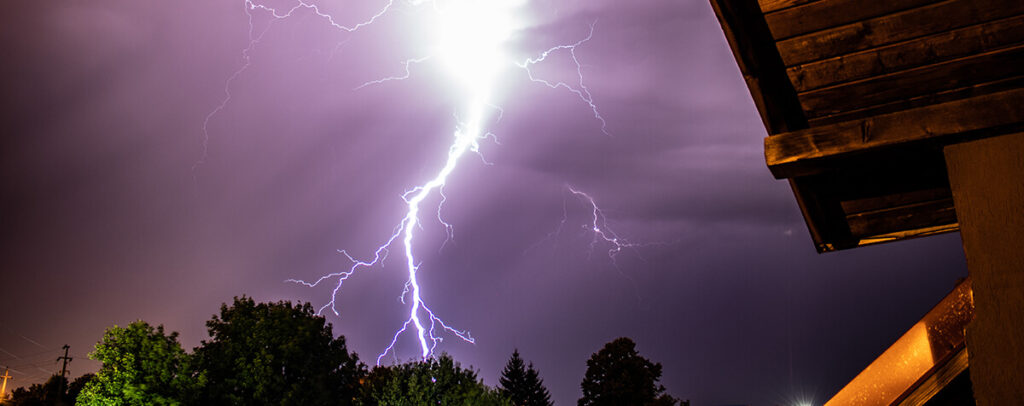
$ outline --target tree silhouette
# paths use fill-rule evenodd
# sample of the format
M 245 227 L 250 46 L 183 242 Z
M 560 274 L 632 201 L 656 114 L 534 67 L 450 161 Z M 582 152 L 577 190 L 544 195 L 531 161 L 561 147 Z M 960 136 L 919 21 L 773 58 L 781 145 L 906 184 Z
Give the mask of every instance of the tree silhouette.
M 441 357 L 390 366 L 379 366 L 373 369 L 364 381 L 361 405 L 366 406 L 430 406 L 435 405 L 458 406 L 509 406 L 508 401 L 499 393 L 483 384 L 472 369 L 465 369 L 445 353 Z
M 344 337 L 334 338 L 331 324 L 326 324 L 324 318 L 316 315 L 308 303 L 293 306 L 289 301 L 256 304 L 251 297 L 235 298 L 232 306 L 222 305 L 219 316 L 215 315 L 207 324 L 211 340 L 205 341 L 195 350 L 196 366 L 195 378 L 206 383 L 193 403 L 207 405 L 354 405 L 360 380 L 365 374 L 365 366 L 359 363 L 356 354 L 347 352 Z
M 39 384 L 32 384 L 28 388 L 20 387 L 12 391 L 10 398 L 5 402 L 0 399 L 1 404 L 14 406 L 55 406 L 70 405 L 74 404 L 74 399 L 67 396 L 61 389 L 67 387 L 67 379 L 60 375 L 54 374 L 45 383 Z
M 507 363 L 499 380 L 501 393 L 511 401 L 514 406 L 552 406 L 549 391 L 543 386 L 543 381 L 531 363 L 526 367 L 516 348 Z
M 666 394 L 664 386 L 658 384 L 662 371 L 661 363 L 653 363 L 637 353 L 634 342 L 630 338 L 621 337 L 608 343 L 587 361 L 588 367 L 581 385 L 583 395 L 578 402 L 578 406 L 616 406 L 621 405 L 654 406 L 672 406 L 677 404 L 678 400 Z
M 87 373 L 73 380 L 67 387 L 67 397 L 70 401 L 69 404 L 75 404 L 77 397 L 89 382 L 93 380 L 97 375 L 93 373 Z

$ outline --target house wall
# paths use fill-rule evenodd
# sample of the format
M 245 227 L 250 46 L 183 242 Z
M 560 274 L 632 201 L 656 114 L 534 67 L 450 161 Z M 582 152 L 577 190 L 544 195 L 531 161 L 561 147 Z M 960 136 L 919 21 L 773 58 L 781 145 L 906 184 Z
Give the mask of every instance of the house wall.
M 947 146 L 944 150 L 950 182 L 974 294 L 975 318 L 968 327 L 967 338 L 971 378 L 978 406 L 1024 404 L 1024 132 Z

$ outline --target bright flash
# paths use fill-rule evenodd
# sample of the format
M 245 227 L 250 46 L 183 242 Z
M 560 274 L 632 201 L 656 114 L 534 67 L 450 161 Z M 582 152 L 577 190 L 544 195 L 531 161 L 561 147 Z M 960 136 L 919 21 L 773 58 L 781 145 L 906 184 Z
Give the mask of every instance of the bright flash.
M 419 265 L 415 255 L 414 237 L 420 221 L 421 203 L 434 193 L 440 194 L 443 202 L 443 188 L 462 157 L 468 152 L 478 152 L 480 141 L 488 135 L 482 130 L 491 105 L 496 78 L 502 66 L 509 64 L 502 48 L 514 31 L 513 10 L 521 1 L 499 1 L 452 0 L 432 3 L 436 18 L 433 22 L 436 38 L 434 56 L 439 57 L 460 86 L 465 102 L 458 116 L 462 117 L 454 133 L 454 140 L 449 149 L 445 163 L 433 178 L 407 192 L 403 197 L 407 204 L 407 212 L 392 237 L 381 249 L 385 249 L 394 241 L 400 237 L 405 253 L 405 266 L 409 276 L 402 298 L 411 300 L 408 319 L 396 333 L 391 343 L 378 357 L 377 362 L 388 352 L 393 352 L 399 336 L 412 327 L 419 342 L 421 358 L 427 358 L 442 339 L 434 334 L 438 327 L 468 342 L 475 341 L 466 333 L 449 327 L 425 305 L 417 276 Z M 438 217 L 446 227 L 451 227 Z
M 438 18 L 433 24 L 435 31 L 437 48 L 435 52 L 441 59 L 448 70 L 472 97 L 480 97 L 480 93 L 489 91 L 499 71 L 510 63 L 503 46 L 512 36 L 517 27 L 516 10 L 524 2 L 519 0 L 453 0 L 444 2 L 438 2 L 435 6 Z
M 575 43 L 552 46 L 532 59 L 513 61 L 506 50 L 518 31 L 526 26 L 523 15 L 525 0 L 388 0 L 373 14 L 358 22 L 343 23 L 324 11 L 312 0 L 295 0 L 291 7 L 278 8 L 252 0 L 244 0 L 245 10 L 250 19 L 250 44 L 242 53 L 246 63 L 226 81 L 222 103 L 208 114 L 203 124 L 204 144 L 208 134 L 206 124 L 231 100 L 230 83 L 249 66 L 249 54 L 267 31 L 253 29 L 253 13 L 264 13 L 277 21 L 301 12 L 311 13 L 339 30 L 353 33 L 384 19 L 392 12 L 415 10 L 424 12 L 426 54 L 404 61 L 404 74 L 365 82 L 356 89 L 409 78 L 413 67 L 425 63 L 439 63 L 453 78 L 453 91 L 459 98 L 452 140 L 443 162 L 433 175 L 401 196 L 406 204 L 406 211 L 387 239 L 367 259 L 356 259 L 345 251 L 340 251 L 353 263 L 348 269 L 328 274 L 312 281 L 290 279 L 289 281 L 312 287 L 336 278 L 330 301 L 317 311 L 329 309 L 337 314 L 336 298 L 343 283 L 359 269 L 380 265 L 392 249 L 400 248 L 404 251 L 403 268 L 409 274 L 400 298 L 408 307 L 408 317 L 394 335 L 390 344 L 377 358 L 378 365 L 388 352 L 394 354 L 399 337 L 408 331 L 416 337 L 421 358 L 427 359 L 442 340 L 439 334 L 446 333 L 470 343 L 476 342 L 469 333 L 449 326 L 427 306 L 418 278 L 421 262 L 416 255 L 416 234 L 421 227 L 422 204 L 432 197 L 440 197 L 440 206 L 447 200 L 443 190 L 449 178 L 467 152 L 478 153 L 481 141 L 490 135 L 486 128 L 496 110 L 500 118 L 501 109 L 495 106 L 497 89 L 506 70 L 518 68 L 531 81 L 554 89 L 562 88 L 571 92 L 588 105 L 606 134 L 605 123 L 589 90 L 584 84 L 582 68 L 575 49 L 593 37 L 593 22 L 587 36 Z M 569 54 L 575 66 L 578 79 L 569 82 L 547 81 L 535 75 L 530 69 L 556 52 Z M 588 194 L 569 188 L 573 193 L 587 201 L 593 208 L 593 245 L 602 242 L 610 245 L 609 255 L 612 259 L 621 249 L 635 245 L 618 238 L 607 226 L 603 214 Z M 428 213 L 436 213 L 438 221 L 450 231 L 452 227 L 441 218 L 441 206 Z

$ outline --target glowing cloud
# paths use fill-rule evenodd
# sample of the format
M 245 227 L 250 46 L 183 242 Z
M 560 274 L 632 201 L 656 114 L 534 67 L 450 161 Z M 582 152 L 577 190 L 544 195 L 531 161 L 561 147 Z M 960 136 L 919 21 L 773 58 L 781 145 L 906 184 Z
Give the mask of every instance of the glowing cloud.
M 410 78 L 416 65 L 424 63 L 440 63 L 452 77 L 452 90 L 462 101 L 457 111 L 452 140 L 443 163 L 433 177 L 407 191 L 401 196 L 406 204 L 406 211 L 387 239 L 380 244 L 369 258 L 358 259 L 345 250 L 339 251 L 353 263 L 349 268 L 309 281 L 293 279 L 287 281 L 311 287 L 334 281 L 330 300 L 319 309 L 320 313 L 328 309 L 337 314 L 336 299 L 345 281 L 360 269 L 382 264 L 396 243 L 400 245 L 404 255 L 403 267 L 408 276 L 399 299 L 408 306 L 408 317 L 395 332 L 390 343 L 377 357 L 377 364 L 389 353 L 395 354 L 398 339 L 406 332 L 416 335 L 422 359 L 428 358 L 443 339 L 439 334 L 445 332 L 469 343 L 476 342 L 468 332 L 451 327 L 428 307 L 419 280 L 420 263 L 416 255 L 416 233 L 420 228 L 424 201 L 436 194 L 441 199 L 434 213 L 451 236 L 451 226 L 440 215 L 445 200 L 444 187 L 461 160 L 469 152 L 479 153 L 480 141 L 492 135 L 484 129 L 493 117 L 502 113 L 495 98 L 496 86 L 506 71 L 519 69 L 532 81 L 557 89 L 561 88 L 572 92 L 590 107 L 604 132 L 608 135 L 607 125 L 583 79 L 582 67 L 575 50 L 593 37 L 593 23 L 586 37 L 574 43 L 554 46 L 529 59 L 514 62 L 505 48 L 523 22 L 519 20 L 525 2 L 521 0 L 417 0 L 405 2 L 421 15 L 429 29 L 431 45 L 428 54 L 403 61 L 404 74 L 368 81 L 354 89 Z M 286 8 L 278 8 L 251 0 L 245 0 L 245 9 L 250 21 L 249 46 L 243 51 L 244 65 L 230 76 L 225 84 L 225 98 L 206 118 L 203 124 L 204 144 L 208 138 L 207 123 L 231 100 L 230 85 L 250 64 L 249 54 L 267 31 L 256 32 L 253 22 L 254 12 L 264 13 L 274 21 L 288 18 L 302 11 L 311 12 L 336 29 L 352 33 L 385 17 L 397 5 L 391 0 L 361 22 L 345 25 L 313 3 L 301 0 Z M 530 68 L 557 52 L 566 52 L 575 64 L 577 79 L 574 83 L 548 81 L 534 75 Z M 611 246 L 609 254 L 612 258 L 622 249 L 634 245 L 622 240 L 606 227 L 603 215 L 591 196 L 571 187 L 572 193 L 588 202 L 593 211 L 593 222 L 588 226 L 594 234 L 594 244 L 603 241 Z

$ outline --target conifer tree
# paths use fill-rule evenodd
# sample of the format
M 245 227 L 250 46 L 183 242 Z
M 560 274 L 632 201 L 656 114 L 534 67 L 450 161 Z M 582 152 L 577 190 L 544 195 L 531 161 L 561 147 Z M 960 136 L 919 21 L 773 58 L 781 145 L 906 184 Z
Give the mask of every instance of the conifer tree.
M 499 380 L 500 390 L 515 406 L 552 406 L 549 392 L 544 386 L 538 372 L 533 366 L 532 361 L 527 367 L 516 349 L 512 355 L 505 367 Z

